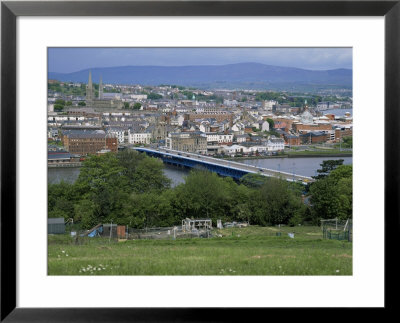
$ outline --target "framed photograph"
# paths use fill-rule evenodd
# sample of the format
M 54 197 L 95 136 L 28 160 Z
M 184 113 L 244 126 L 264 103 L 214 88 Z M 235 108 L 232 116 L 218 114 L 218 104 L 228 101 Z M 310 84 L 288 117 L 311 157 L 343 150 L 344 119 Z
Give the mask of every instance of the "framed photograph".
M 237 312 L 308 308 L 373 308 L 389 310 L 395 305 L 389 291 L 399 280 L 393 272 L 398 219 L 399 137 L 400 1 L 280 1 L 3 1 L 1 7 L 1 292 L 1 321 L 104 322 L 145 321 L 236 321 Z M 334 195 L 336 208 L 319 217 L 312 212 L 328 210 L 326 199 L 317 200 L 324 188 L 313 183 L 333 174 L 336 178 Z M 146 156 L 161 158 L 165 163 L 199 170 L 193 172 L 162 168 L 162 162 Z M 283 199 L 289 214 L 273 211 L 276 198 Z M 313 167 L 314 154 L 324 154 Z M 266 180 L 273 189 L 263 189 Z

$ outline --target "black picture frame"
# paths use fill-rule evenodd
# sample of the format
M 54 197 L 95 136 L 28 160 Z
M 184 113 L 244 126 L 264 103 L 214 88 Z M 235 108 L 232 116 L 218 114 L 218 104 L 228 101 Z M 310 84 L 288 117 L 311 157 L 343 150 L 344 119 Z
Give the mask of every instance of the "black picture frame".
M 18 16 L 384 16 L 385 22 L 385 152 L 385 179 L 385 305 L 383 309 L 377 309 L 382 316 L 381 310 L 389 311 L 394 310 L 397 302 L 395 297 L 390 291 L 400 284 L 394 261 L 398 253 L 396 239 L 399 232 L 399 179 L 400 136 L 398 127 L 400 106 L 400 0 L 360 1 L 285 1 L 263 0 L 261 1 L 102 1 L 98 2 L 72 1 L 2 1 L 1 6 L 1 286 L 1 322 L 12 322 L 142 322 L 237 321 L 243 312 L 251 311 L 250 322 L 259 314 L 264 315 L 263 309 L 233 308 L 217 308 L 204 310 L 199 308 L 38 308 L 17 308 L 16 263 L 16 192 L 17 188 L 16 173 L 17 158 L 16 153 L 16 34 L 16 20 Z M 291 314 L 285 308 L 268 309 L 289 318 Z

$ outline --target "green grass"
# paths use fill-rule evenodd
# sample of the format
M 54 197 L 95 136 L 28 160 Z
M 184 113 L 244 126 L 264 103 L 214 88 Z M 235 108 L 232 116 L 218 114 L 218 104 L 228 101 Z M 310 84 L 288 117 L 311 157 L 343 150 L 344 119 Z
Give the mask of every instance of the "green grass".
M 293 151 L 288 151 L 284 153 L 291 156 L 295 156 L 300 155 L 298 156 L 309 155 L 347 155 L 352 156 L 352 151 L 342 151 L 338 149 L 321 149 L 317 150 L 313 150 Z
M 238 228 L 215 230 L 213 238 L 207 239 L 196 238 L 190 239 L 164 240 L 133 240 L 121 242 L 111 241 L 101 238 L 87 238 L 76 244 L 68 235 L 58 236 L 49 236 L 48 253 L 48 275 L 55 275 L 352 275 L 352 243 L 332 240 L 322 240 L 322 234 L 320 228 L 316 227 L 262 227 L 253 226 L 245 228 Z M 288 237 L 287 232 L 295 232 L 295 239 Z M 277 236 L 276 232 L 281 232 L 281 236 Z

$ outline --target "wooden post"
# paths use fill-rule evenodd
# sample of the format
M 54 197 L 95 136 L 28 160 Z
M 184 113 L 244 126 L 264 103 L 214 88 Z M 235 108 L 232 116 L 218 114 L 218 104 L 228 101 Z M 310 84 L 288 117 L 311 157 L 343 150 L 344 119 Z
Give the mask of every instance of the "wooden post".
M 112 234 L 112 219 L 111 221 L 110 233 L 109 242 L 110 242 Z

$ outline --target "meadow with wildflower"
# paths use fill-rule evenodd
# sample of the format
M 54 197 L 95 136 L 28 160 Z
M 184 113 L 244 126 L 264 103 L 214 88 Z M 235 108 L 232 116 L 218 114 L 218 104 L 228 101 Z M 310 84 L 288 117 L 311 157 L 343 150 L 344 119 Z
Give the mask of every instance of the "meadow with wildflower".
M 198 238 L 170 240 L 129 240 L 120 242 L 103 238 L 83 238 L 78 243 L 68 235 L 49 236 L 48 243 L 48 275 L 55 275 L 239 275 L 352 275 L 352 243 L 347 241 L 323 240 L 320 227 L 267 227 L 251 226 L 246 228 L 232 228 L 213 231 L 213 237 L 208 239 Z M 294 238 L 289 237 L 288 233 L 293 233 Z

